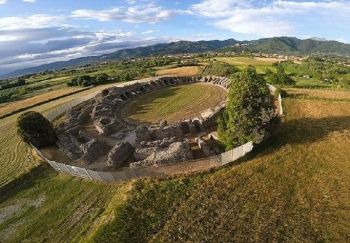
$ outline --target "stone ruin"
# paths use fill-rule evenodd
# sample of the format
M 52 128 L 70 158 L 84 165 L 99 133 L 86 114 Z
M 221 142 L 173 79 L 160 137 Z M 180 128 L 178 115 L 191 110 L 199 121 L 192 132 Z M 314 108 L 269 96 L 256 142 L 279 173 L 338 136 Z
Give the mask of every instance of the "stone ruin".
M 209 127 L 215 126 L 217 116 L 224 108 L 226 104 L 226 99 L 217 106 L 202 112 L 200 116 L 170 124 L 164 121 L 157 125 L 146 126 L 133 123 L 123 118 L 120 112 L 122 107 L 128 102 L 137 96 L 169 86 L 201 82 L 219 86 L 226 90 L 228 89 L 230 82 L 228 78 L 218 77 L 161 77 L 142 81 L 123 87 L 112 87 L 104 90 L 98 94 L 93 99 L 78 105 L 69 110 L 66 115 L 66 120 L 57 127 L 58 140 L 57 147 L 70 159 L 86 165 L 90 165 L 100 158 L 104 158 L 106 168 L 118 168 L 126 166 L 135 167 L 155 166 L 165 164 L 184 162 L 195 158 L 191 148 L 189 138 L 195 138 L 195 143 L 205 156 L 213 156 L 220 152 L 212 135 L 209 140 L 202 139 Z M 85 124 L 93 124 L 94 132 L 85 132 Z

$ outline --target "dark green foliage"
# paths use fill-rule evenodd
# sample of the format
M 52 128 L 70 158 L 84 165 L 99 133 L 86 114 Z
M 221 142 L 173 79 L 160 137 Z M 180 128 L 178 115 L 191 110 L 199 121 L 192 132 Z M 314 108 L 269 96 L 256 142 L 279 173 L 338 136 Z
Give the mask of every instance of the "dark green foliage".
M 88 75 L 83 75 L 79 77 L 78 76 L 77 82 L 79 86 L 86 87 L 92 85 L 92 84 L 94 80 L 95 79 Z
M 108 82 L 109 78 L 109 76 L 105 73 L 100 73 L 102 74 L 98 74 L 96 77 L 96 79 L 95 83 L 100 84 L 104 84 Z
M 20 77 L 21 78 L 19 78 L 15 81 L 9 82 L 1 86 L 0 85 L 0 90 L 3 90 L 11 88 L 18 87 L 22 86 L 26 84 L 26 80 L 25 79 Z
M 261 142 L 265 137 L 269 127 L 269 123 L 274 114 L 272 102 L 270 100 L 270 94 L 265 80 L 258 75 L 254 67 L 249 66 L 232 81 L 230 87 L 227 106 L 223 114 L 218 121 L 218 127 L 219 139 L 228 150 L 250 141 L 257 143 Z
M 211 62 L 205 69 L 202 74 L 204 76 L 208 76 L 212 75 L 217 76 L 228 77 L 237 72 L 238 70 L 233 66 L 229 64 L 224 62 L 214 61 L 215 62 Z
M 292 78 L 287 75 L 282 65 L 278 64 L 277 66 L 276 64 L 277 73 L 273 73 L 270 69 L 271 72 L 267 72 L 266 75 L 269 81 L 274 84 L 285 85 L 294 85 L 295 83 L 295 82 Z
M 42 114 L 34 111 L 30 111 L 22 114 L 17 118 L 17 132 L 24 142 L 29 144 L 33 144 L 36 148 L 41 148 L 53 145 L 57 139 L 56 134 L 52 125 Z
M 347 82 L 347 75 L 350 74 L 350 67 L 345 64 L 346 62 L 340 58 L 332 57 L 310 57 L 304 60 L 303 60 L 301 64 L 297 64 L 292 62 L 281 62 L 280 65 L 284 68 L 290 70 L 294 70 L 293 72 L 300 77 L 306 76 L 306 77 L 320 80 L 326 83 L 335 84 L 339 83 L 343 84 Z
M 86 87 L 94 84 L 95 80 L 96 79 L 88 75 L 81 75 L 83 76 L 75 77 L 67 82 L 67 85 L 70 86 L 77 86 Z

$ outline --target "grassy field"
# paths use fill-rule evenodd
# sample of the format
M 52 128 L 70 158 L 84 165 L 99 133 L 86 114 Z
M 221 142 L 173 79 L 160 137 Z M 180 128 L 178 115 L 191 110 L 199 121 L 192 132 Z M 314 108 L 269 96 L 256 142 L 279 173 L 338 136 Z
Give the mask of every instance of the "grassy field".
M 161 69 L 156 72 L 156 75 L 163 76 L 161 75 L 168 76 L 192 76 L 200 74 L 201 68 L 200 66 L 187 66 L 185 67 L 179 67 L 173 68 Z
M 233 65 L 241 69 L 245 68 L 249 65 L 254 65 L 259 73 L 265 73 L 266 68 L 271 68 L 271 65 L 276 62 L 281 61 L 281 59 L 271 58 L 265 58 L 249 57 L 245 57 L 241 56 L 243 57 L 216 57 L 215 59 L 219 61 L 225 62 L 229 64 Z
M 201 84 L 192 84 L 190 85 L 185 85 L 173 87 L 170 87 L 147 94 L 128 103 L 122 110 L 123 116 L 127 117 L 131 120 L 143 123 L 156 123 L 164 119 L 170 122 L 175 122 L 183 119 L 197 116 L 202 112 L 207 109 L 215 106 L 225 99 L 227 93 L 221 88 L 216 86 Z
M 76 242 L 85 237 L 91 232 L 94 232 L 95 228 L 99 226 L 100 221 L 105 223 L 109 222 L 107 209 L 109 204 L 113 201 L 113 208 L 127 200 L 125 196 L 132 183 L 116 186 L 86 181 L 62 175 L 58 175 L 49 168 L 44 168 L 24 185 L 0 197 L 0 242 Z
M 10 193 L 2 194 L 0 198 L 0 241 L 11 242 L 27 241 L 32 242 L 44 241 L 59 242 L 148 242 L 219 241 L 258 242 L 265 241 L 282 242 L 346 242 L 350 240 L 350 137 L 350 92 L 342 91 L 294 89 L 287 89 L 288 94 L 284 99 L 286 117 L 275 137 L 239 163 L 214 171 L 192 176 L 158 180 L 148 179 L 122 184 L 110 185 L 86 181 L 57 174 L 46 166 L 24 184 L 13 189 Z M 10 180 L 34 166 L 31 154 L 12 132 L 14 118 L 10 117 L 0 124 L 1 144 L 1 178 L 2 183 Z M 44 111 L 67 100 L 65 99 L 40 106 L 35 109 Z
M 60 89 L 44 93 L 44 94 L 37 95 L 33 97 L 26 99 L 9 103 L 7 104 L 1 104 L 0 107 L 0 116 L 4 115 L 22 108 L 25 107 L 31 106 L 37 104 L 46 100 L 58 97 L 69 94 L 76 91 L 80 90 L 82 88 L 70 87 L 67 87 Z

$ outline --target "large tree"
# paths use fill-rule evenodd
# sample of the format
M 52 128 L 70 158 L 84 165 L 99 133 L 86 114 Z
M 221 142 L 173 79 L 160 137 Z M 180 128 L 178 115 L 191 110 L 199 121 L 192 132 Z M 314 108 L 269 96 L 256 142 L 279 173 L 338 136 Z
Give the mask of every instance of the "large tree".
M 258 75 L 254 67 L 249 66 L 238 75 L 236 75 L 233 79 L 229 90 L 228 103 L 223 114 L 219 119 L 218 124 L 218 133 L 221 142 L 225 145 L 226 149 L 231 149 L 250 141 L 257 143 L 261 142 L 265 136 L 271 119 L 274 115 L 273 105 L 270 99 L 270 93 L 265 80 Z
M 17 132 L 24 142 L 31 144 L 38 148 L 41 148 L 53 145 L 57 139 L 55 131 L 51 123 L 40 113 L 32 111 L 24 113 L 17 118 Z
M 293 80 L 290 76 L 286 74 L 284 67 L 280 64 L 277 64 L 276 69 L 277 71 L 275 75 L 275 73 L 267 74 L 269 79 L 273 84 L 286 85 L 295 85 L 295 80 Z

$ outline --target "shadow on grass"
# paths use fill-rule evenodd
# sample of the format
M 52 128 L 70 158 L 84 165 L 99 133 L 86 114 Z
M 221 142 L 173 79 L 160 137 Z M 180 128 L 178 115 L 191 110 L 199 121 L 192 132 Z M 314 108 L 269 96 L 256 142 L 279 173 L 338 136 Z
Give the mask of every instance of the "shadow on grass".
M 317 119 L 311 118 L 304 118 L 292 120 L 282 123 L 276 131 L 276 133 L 270 138 L 260 145 L 256 147 L 254 151 L 253 156 L 257 155 L 258 153 L 262 153 L 266 154 L 274 152 L 281 147 L 287 144 L 295 144 L 308 146 L 308 144 L 324 139 L 327 135 L 333 132 L 342 132 L 350 129 L 350 116 L 343 116 L 339 117 L 330 117 Z
M 0 203 L 15 195 L 19 192 L 32 187 L 40 180 L 47 180 L 53 176 L 57 175 L 57 172 L 52 169 L 51 166 L 46 163 L 42 163 L 36 167 L 33 168 L 25 174 L 13 180 L 9 183 L 0 188 Z

